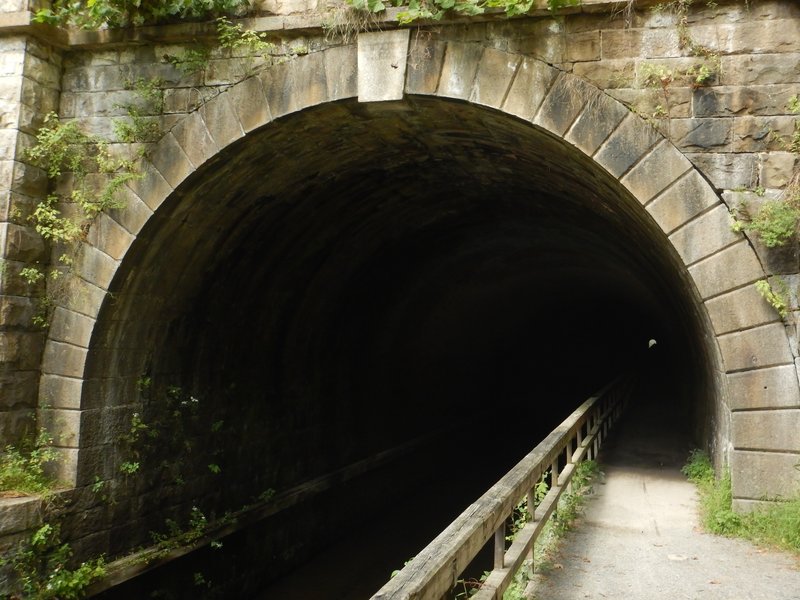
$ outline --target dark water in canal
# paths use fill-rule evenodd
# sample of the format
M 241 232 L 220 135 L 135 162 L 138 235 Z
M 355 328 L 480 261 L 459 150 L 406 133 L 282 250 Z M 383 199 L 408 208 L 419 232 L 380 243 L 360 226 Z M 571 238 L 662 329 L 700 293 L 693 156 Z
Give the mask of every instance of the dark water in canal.
M 103 600 L 209 598 L 251 598 L 258 600 L 367 600 L 388 580 L 393 570 L 400 568 L 537 444 L 563 417 L 532 423 L 509 416 L 501 422 L 491 421 L 487 415 L 476 415 L 474 419 L 396 461 L 348 483 L 344 490 L 320 494 L 316 507 L 299 505 L 288 510 L 316 510 L 328 504 L 337 506 L 336 511 L 348 510 L 348 493 L 377 489 L 376 500 L 358 508 L 355 500 L 346 527 L 324 542 L 313 558 L 282 575 L 267 586 L 247 595 L 225 588 L 225 579 L 248 577 L 248 572 L 263 576 L 268 567 L 266 558 L 252 554 L 253 537 L 262 534 L 252 530 L 236 533 L 224 539 L 222 550 L 202 549 L 95 597 Z M 490 566 L 491 555 L 488 547 L 484 555 L 479 555 L 470 574 L 477 577 Z

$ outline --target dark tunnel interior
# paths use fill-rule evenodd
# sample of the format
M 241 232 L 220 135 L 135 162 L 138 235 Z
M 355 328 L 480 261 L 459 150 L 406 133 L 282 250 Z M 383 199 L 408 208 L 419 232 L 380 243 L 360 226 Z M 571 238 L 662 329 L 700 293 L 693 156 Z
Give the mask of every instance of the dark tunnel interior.
M 710 410 L 710 371 L 703 322 L 686 275 L 669 243 L 635 198 L 572 146 L 512 117 L 462 103 L 415 97 L 402 102 L 371 105 L 343 102 L 309 109 L 272 123 L 226 149 L 197 171 L 156 212 L 128 254 L 113 285 L 114 301 L 104 308 L 90 352 L 89 374 L 96 381 L 115 381 L 118 406 L 140 403 L 136 382 L 146 375 L 155 387 L 179 386 L 202 404 L 206 420 L 226 423 L 228 437 L 220 461 L 226 485 L 224 504 L 246 501 L 260 488 L 282 489 L 420 436 L 456 427 L 449 439 L 482 435 L 491 430 L 528 431 L 530 448 L 589 395 L 620 372 L 648 359 L 648 340 L 658 340 L 658 363 L 648 365 L 647 385 L 668 389 L 676 410 L 699 423 Z M 200 467 L 196 477 L 211 499 L 219 488 Z

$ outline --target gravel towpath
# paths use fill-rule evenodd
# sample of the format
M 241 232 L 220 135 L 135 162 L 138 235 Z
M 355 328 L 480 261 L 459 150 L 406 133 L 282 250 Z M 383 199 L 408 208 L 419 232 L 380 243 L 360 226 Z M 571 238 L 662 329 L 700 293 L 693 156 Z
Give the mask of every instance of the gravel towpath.
M 563 541 L 550 569 L 535 579 L 529 590 L 537 600 L 615 599 L 620 600 L 800 600 L 800 560 L 792 555 L 759 548 L 746 541 L 730 539 L 705 533 L 699 528 L 697 498 L 694 486 L 686 481 L 680 471 L 687 458 L 690 445 L 669 431 L 669 411 L 643 408 L 634 411 L 618 424 L 599 457 L 604 475 L 594 487 L 596 493 L 587 500 L 583 516 Z

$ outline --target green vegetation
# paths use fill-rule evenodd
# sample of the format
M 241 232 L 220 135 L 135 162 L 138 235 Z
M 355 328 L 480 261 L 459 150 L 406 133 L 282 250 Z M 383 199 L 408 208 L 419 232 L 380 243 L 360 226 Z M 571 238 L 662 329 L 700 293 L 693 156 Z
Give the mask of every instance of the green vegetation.
M 565 534 L 571 530 L 582 509 L 585 500 L 593 491 L 592 483 L 600 473 L 598 463 L 587 460 L 577 465 L 571 481 L 572 491 L 561 495 L 556 511 L 543 528 L 534 545 L 534 561 L 537 572 L 546 572 L 554 567 L 553 559 Z M 512 583 L 504 593 L 503 600 L 525 600 L 524 592 L 530 579 L 531 564 L 528 559 L 515 575 Z M 506 524 L 508 533 L 507 540 L 512 541 L 517 532 L 529 522 L 530 517 L 525 498 L 515 508 Z M 480 580 L 472 579 L 459 579 L 454 596 L 459 599 L 468 598 L 476 593 L 489 573 L 485 572 Z M 546 482 L 549 475 L 548 470 L 534 488 L 534 500 L 537 507 L 546 496 L 550 488 Z
M 46 523 L 34 532 L 27 544 L 19 546 L 16 551 L 10 558 L 4 559 L 4 564 L 10 564 L 16 576 L 14 583 L 15 590 L 11 597 L 23 597 L 30 600 L 76 600 L 84 597 L 87 586 L 106 574 L 105 561 L 103 557 L 82 563 L 73 569 L 69 568 L 72 550 L 68 543 L 61 543 L 59 526 Z
M 72 26 L 84 29 L 115 28 L 172 22 L 183 20 L 202 20 L 224 15 L 240 14 L 250 6 L 248 0 L 92 0 L 85 1 L 64 0 L 53 0 L 51 8 L 38 10 L 35 16 L 36 22 L 65 26 Z
M 790 299 L 788 287 L 785 281 L 779 277 L 775 277 L 772 284 L 766 280 L 760 280 L 755 283 L 755 287 L 760 294 L 779 314 L 783 318 L 788 317 L 790 306 Z
M 25 441 L 17 446 L 7 445 L 0 456 L 0 491 L 31 495 L 47 495 L 52 489 L 55 482 L 46 474 L 45 467 L 59 458 L 57 452 L 52 446 L 52 439 L 47 432 L 41 431 L 35 439 Z
M 697 487 L 700 497 L 701 519 L 703 526 L 709 531 L 716 534 L 747 539 L 762 545 L 791 551 L 800 554 L 800 498 L 780 500 L 747 514 L 738 514 L 732 510 L 731 476 L 728 470 L 718 479 L 707 455 L 701 451 L 693 451 L 682 471 Z

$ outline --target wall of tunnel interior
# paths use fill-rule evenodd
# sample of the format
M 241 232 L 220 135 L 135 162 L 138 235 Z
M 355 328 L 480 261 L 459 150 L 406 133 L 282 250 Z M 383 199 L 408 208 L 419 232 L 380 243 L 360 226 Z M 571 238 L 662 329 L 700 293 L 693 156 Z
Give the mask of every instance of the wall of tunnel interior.
M 670 403 L 699 444 L 710 444 L 718 426 L 717 360 L 707 321 L 684 267 L 665 236 L 634 197 L 577 149 L 536 127 L 500 113 L 461 102 L 411 96 L 401 102 L 370 104 L 342 101 L 308 109 L 276 121 L 224 150 L 185 181 L 151 218 L 122 263 L 97 325 L 88 355 L 86 395 L 125 430 L 135 411 L 150 428 L 134 440 L 100 436 L 99 447 L 115 456 L 105 477 L 119 479 L 120 464 L 138 458 L 146 475 L 135 490 L 144 500 L 120 507 L 119 522 L 129 529 L 128 543 L 156 528 L 168 516 L 200 501 L 208 515 L 245 504 L 267 489 L 281 490 L 456 423 L 477 436 L 494 429 L 520 435 L 557 424 L 585 398 L 623 370 L 650 360 L 642 397 Z M 647 352 L 649 339 L 658 340 L 658 363 Z M 80 466 L 86 479 L 93 474 L 88 463 Z

